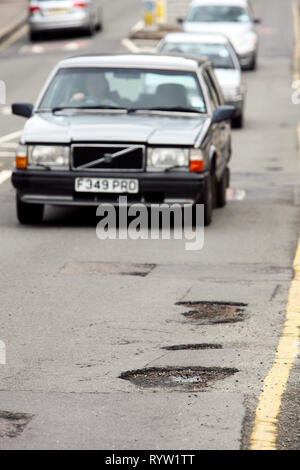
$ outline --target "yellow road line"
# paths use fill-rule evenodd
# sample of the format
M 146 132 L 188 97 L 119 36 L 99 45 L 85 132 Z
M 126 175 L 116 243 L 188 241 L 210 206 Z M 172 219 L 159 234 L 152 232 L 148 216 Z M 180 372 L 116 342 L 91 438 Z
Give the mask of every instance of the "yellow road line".
M 276 450 L 277 428 L 278 420 L 283 396 L 295 358 L 299 350 L 300 328 L 300 238 L 294 262 L 294 267 L 295 275 L 290 287 L 289 296 L 284 327 L 278 346 L 273 365 L 265 380 L 256 411 L 254 424 L 251 437 L 250 446 L 250 450 Z M 294 1 L 292 5 L 294 24 L 295 43 L 294 60 L 294 80 L 300 80 L 300 13 L 298 1 Z M 299 152 L 300 150 L 300 122 L 297 129 Z
M 300 167 L 300 123 L 298 123 L 297 130 L 298 146 L 299 164 Z
M 276 450 L 277 426 L 282 399 L 293 364 L 299 348 L 300 328 L 300 239 L 294 263 L 295 276 L 291 284 L 284 328 L 279 343 L 274 363 L 264 382 L 263 389 L 258 402 L 253 430 L 251 437 L 251 450 Z
M 297 1 L 294 1 L 292 5 L 293 14 L 294 26 L 295 47 L 294 50 L 294 62 L 293 66 L 294 72 L 294 80 L 300 80 L 300 18 L 299 5 Z

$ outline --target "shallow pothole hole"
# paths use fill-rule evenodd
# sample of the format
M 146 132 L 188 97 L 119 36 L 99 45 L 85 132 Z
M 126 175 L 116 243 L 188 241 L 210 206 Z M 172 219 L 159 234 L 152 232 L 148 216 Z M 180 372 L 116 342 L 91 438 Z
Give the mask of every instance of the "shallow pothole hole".
M 200 344 L 191 344 L 177 345 L 162 347 L 161 349 L 167 350 L 169 351 L 188 350 L 209 350 L 216 349 L 218 350 L 223 349 L 223 346 L 219 344 L 212 344 L 202 343 Z
M 226 323 L 236 323 L 244 320 L 245 316 L 245 308 L 249 304 L 233 302 L 219 302 L 198 301 L 194 302 L 179 302 L 175 305 L 188 307 L 190 310 L 182 314 L 187 319 L 204 325 Z
M 4 438 L 6 437 L 10 438 L 14 438 L 21 434 L 26 426 L 31 420 L 34 416 L 30 414 L 12 412 L 4 411 L 0 411 L 0 438 Z
M 164 388 L 186 390 L 200 390 L 206 388 L 211 384 L 219 380 L 223 380 L 228 377 L 238 372 L 238 370 L 233 368 L 224 368 L 216 367 L 212 368 L 202 367 L 167 367 L 165 368 L 149 368 L 124 372 L 120 376 L 121 379 L 127 380 L 137 386 L 145 388 Z

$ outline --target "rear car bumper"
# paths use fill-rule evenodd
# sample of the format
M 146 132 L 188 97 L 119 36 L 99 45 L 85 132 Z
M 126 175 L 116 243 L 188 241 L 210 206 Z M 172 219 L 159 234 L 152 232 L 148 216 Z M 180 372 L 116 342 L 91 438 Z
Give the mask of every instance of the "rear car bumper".
M 31 31 L 36 32 L 42 32 L 69 29 L 75 29 L 88 28 L 90 23 L 89 16 L 84 14 L 83 16 L 73 18 L 72 16 L 63 18 L 62 19 L 54 20 L 50 18 L 42 19 L 29 19 L 29 26 Z
M 12 182 L 17 191 L 20 198 L 23 202 L 41 204 L 72 206 L 97 206 L 101 203 L 109 203 L 115 205 L 119 204 L 118 200 L 120 195 L 127 196 L 129 204 L 139 203 L 143 203 L 147 205 L 164 203 L 169 204 L 193 204 L 203 202 L 206 182 L 209 172 L 199 174 L 195 173 L 185 173 L 173 172 L 152 174 L 154 173 L 118 172 L 108 173 L 70 172 L 66 171 L 14 170 L 12 177 Z M 86 177 L 139 179 L 139 194 L 132 194 L 90 193 L 80 193 L 75 191 L 75 179 L 78 177 Z
M 244 54 L 240 54 L 238 55 L 239 59 L 242 69 L 246 69 L 252 66 L 257 54 L 257 50 L 256 49 Z

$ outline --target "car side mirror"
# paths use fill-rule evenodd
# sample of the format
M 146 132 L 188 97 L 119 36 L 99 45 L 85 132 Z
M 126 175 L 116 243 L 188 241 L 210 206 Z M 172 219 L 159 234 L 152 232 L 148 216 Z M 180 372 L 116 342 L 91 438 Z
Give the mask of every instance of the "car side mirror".
M 32 115 L 33 110 L 34 106 L 32 104 L 28 103 L 16 103 L 12 104 L 12 112 L 14 115 L 21 116 L 26 118 L 30 118 Z
M 253 21 L 254 24 L 261 24 L 261 19 L 259 18 L 254 18 Z
M 219 106 L 214 110 L 212 118 L 212 123 L 219 123 L 223 121 L 231 120 L 234 118 L 235 114 L 235 108 L 236 107 L 232 106 L 222 105 L 224 106 Z

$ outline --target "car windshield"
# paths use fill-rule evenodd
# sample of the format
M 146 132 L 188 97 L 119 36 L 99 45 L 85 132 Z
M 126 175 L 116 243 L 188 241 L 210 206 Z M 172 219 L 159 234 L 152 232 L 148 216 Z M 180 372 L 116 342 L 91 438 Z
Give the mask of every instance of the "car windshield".
M 59 70 L 51 82 L 41 101 L 39 109 L 68 108 L 118 108 L 131 110 L 146 109 L 167 109 L 189 110 L 206 114 L 206 106 L 202 91 L 196 74 L 191 72 L 129 69 L 78 68 L 66 68 Z
M 245 8 L 236 6 L 231 6 L 212 5 L 208 6 L 197 6 L 192 8 L 187 18 L 187 22 L 229 22 L 246 23 L 250 22 L 250 18 Z
M 207 57 L 212 63 L 215 68 L 234 69 L 235 67 L 229 48 L 226 44 L 216 44 L 195 42 L 189 43 L 185 42 L 181 43 L 177 42 L 166 42 L 161 48 L 161 52 L 177 53 L 181 53 L 190 55 L 194 55 L 203 57 Z

